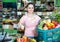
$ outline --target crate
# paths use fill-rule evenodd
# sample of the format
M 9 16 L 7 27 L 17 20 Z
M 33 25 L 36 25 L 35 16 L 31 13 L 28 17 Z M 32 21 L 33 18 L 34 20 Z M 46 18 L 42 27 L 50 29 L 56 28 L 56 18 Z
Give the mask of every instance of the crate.
M 55 29 L 47 30 L 43 30 L 37 29 L 38 35 L 38 41 L 40 42 L 44 41 L 45 42 L 51 42 L 60 41 L 60 28 L 53 28 Z
M 4 29 L 4 32 L 6 32 L 10 34 L 17 34 L 17 30 L 8 29 Z

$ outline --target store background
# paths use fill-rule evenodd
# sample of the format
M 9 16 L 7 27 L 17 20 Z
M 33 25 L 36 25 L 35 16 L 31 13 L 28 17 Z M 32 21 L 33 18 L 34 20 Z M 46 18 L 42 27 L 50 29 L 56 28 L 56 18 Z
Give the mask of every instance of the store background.
M 12 29 L 17 28 L 17 23 L 18 23 L 20 18 L 25 14 L 27 13 L 27 9 L 25 8 L 24 8 L 27 4 L 27 3 L 31 2 L 35 4 L 35 14 L 39 15 L 42 19 L 46 17 L 44 16 L 50 16 L 54 19 L 55 19 L 55 15 L 58 14 L 60 14 L 60 0 L 0 0 L 0 28 L 8 29 Z
M 0 13 L 1 15 L 0 16 L 1 16 L 2 20 L 1 21 L 3 21 L 1 23 L 3 22 L 4 23 L 5 20 L 7 21 L 6 19 L 8 18 L 9 20 L 18 22 L 20 18 L 22 17 L 22 15 L 26 14 L 27 13 L 27 9 L 26 8 L 24 8 L 27 5 L 27 3 L 31 2 L 35 4 L 35 14 L 36 14 L 38 15 L 41 16 L 41 15 L 53 15 L 57 9 L 58 11 L 57 13 L 59 13 L 60 9 L 59 6 L 60 6 L 60 4 L 59 3 L 60 1 L 58 0 L 57 2 L 56 0 L 11 0 L 9 1 L 9 0 L 0 0 Z M 52 5 L 52 6 L 51 5 Z M 52 9 L 51 8 L 52 8 Z M 50 10 L 51 9 L 51 10 Z M 17 20 L 17 21 L 16 20 Z M 8 24 L 9 24 L 9 23 Z

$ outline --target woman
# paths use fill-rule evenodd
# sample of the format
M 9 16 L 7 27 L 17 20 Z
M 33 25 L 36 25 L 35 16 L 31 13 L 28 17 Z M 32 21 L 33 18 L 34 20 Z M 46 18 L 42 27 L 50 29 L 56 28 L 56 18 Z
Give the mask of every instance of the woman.
M 20 29 L 24 28 L 25 30 L 25 31 L 24 35 L 28 37 L 29 38 L 33 38 L 37 36 L 36 34 L 37 34 L 36 28 L 41 18 L 35 14 L 34 13 L 34 7 L 35 7 L 33 3 L 28 3 L 27 7 L 27 11 L 28 11 L 26 15 L 23 16 L 20 20 L 18 24 L 19 28 L 21 25 L 22 28 Z

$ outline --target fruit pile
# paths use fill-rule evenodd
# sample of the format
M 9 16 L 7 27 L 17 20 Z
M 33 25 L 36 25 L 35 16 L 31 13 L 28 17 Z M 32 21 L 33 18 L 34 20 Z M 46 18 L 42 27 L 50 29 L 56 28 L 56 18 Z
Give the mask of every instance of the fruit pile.
M 58 22 L 54 20 L 48 19 L 47 20 L 41 21 L 40 20 L 40 24 L 38 26 L 39 29 L 45 30 L 49 30 L 55 28 L 56 28 L 56 27 L 58 24 Z
M 47 23 L 49 22 L 45 23 L 45 24 L 43 28 L 45 29 L 46 26 L 48 28 L 46 29 L 51 29 L 56 27 L 58 24 L 56 21 L 52 21 L 51 23 Z
M 8 22 L 12 22 L 12 20 L 8 19 L 4 20 L 3 21 L 3 22 L 8 23 Z
M 17 38 L 17 42 L 36 42 L 36 40 L 34 39 L 29 38 L 25 36 L 21 37 L 23 38 Z

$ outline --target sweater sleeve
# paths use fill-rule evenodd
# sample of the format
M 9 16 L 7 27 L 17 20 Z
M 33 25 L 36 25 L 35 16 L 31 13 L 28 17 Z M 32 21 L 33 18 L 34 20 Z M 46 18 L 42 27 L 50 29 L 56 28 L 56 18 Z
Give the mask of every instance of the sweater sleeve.
M 18 28 L 22 25 L 24 25 L 25 21 L 25 16 L 22 16 L 24 17 L 20 17 L 22 18 L 20 19 L 18 24 Z

